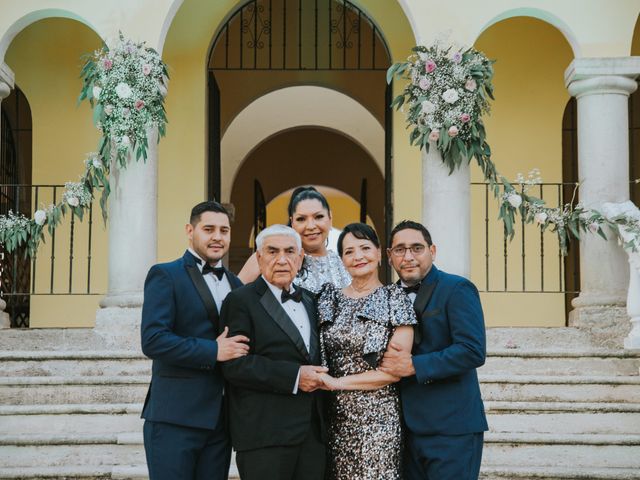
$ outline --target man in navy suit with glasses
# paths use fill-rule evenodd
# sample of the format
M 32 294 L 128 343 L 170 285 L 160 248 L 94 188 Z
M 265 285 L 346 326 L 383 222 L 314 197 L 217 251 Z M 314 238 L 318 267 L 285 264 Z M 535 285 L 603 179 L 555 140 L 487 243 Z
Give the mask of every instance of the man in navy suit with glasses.
M 427 229 L 417 222 L 403 221 L 393 229 L 389 243 L 389 261 L 400 277 L 400 284 L 413 302 L 419 323 L 415 333 L 413 352 L 404 351 L 392 343 L 386 352 L 380 370 L 401 378 L 401 398 L 407 433 L 405 476 L 406 480 L 478 480 L 481 461 L 484 433 L 488 428 L 476 370 L 485 363 L 486 339 L 482 308 L 477 288 L 468 279 L 441 271 L 433 264 L 436 248 Z
M 224 381 L 220 369 L 220 363 L 241 357 L 248 353 L 247 337 L 240 335 L 229 337 L 226 328 L 220 335 L 219 314 L 223 300 L 230 291 L 242 285 L 238 278 L 222 265 L 222 259 L 229 249 L 231 229 L 229 215 L 225 208 L 215 201 L 201 202 L 193 208 L 186 229 L 189 247 L 182 257 L 172 262 L 155 265 L 150 269 L 145 283 L 141 331 L 142 351 L 153 361 L 151 382 L 142 413 L 144 420 L 144 443 L 150 480 L 227 480 L 231 450 L 226 424 L 223 394 Z

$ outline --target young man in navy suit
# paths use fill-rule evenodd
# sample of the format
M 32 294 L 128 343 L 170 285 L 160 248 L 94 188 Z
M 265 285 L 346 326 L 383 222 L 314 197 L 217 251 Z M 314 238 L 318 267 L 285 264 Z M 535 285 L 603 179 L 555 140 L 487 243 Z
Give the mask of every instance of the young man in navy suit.
M 485 363 L 486 341 L 483 314 L 477 289 L 468 279 L 438 270 L 433 263 L 436 253 L 436 248 L 427 229 L 417 222 L 403 221 L 394 228 L 391 234 L 388 251 L 390 262 L 400 278 L 400 283 L 412 300 L 419 320 L 412 352 L 403 351 L 392 343 L 385 355 L 380 369 L 397 377 L 403 377 L 401 384 L 401 397 L 407 432 L 405 475 L 407 480 L 478 480 L 481 461 L 484 431 L 488 430 L 476 369 Z
M 226 329 L 219 335 L 219 314 L 222 302 L 228 293 L 242 284 L 237 277 L 222 266 L 222 259 L 228 251 L 230 242 L 230 227 L 229 214 L 221 204 L 211 201 L 198 204 L 192 210 L 186 229 L 189 246 L 183 257 L 169 263 L 155 265 L 150 269 L 145 283 L 141 331 L 141 340 L 143 353 L 153 360 L 151 382 L 142 414 L 144 420 L 144 442 L 150 480 L 227 480 L 231 450 L 224 416 L 223 399 L 224 382 L 220 369 L 220 362 L 236 359 L 248 353 L 248 339 L 241 335 L 229 337 Z

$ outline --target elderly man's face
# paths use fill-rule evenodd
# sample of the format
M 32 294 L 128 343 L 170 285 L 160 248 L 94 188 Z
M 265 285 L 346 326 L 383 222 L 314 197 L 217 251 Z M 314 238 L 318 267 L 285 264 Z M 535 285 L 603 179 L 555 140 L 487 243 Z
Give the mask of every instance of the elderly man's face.
M 285 235 L 274 235 L 265 238 L 261 248 L 257 253 L 257 258 L 261 273 L 268 282 L 282 289 L 288 290 L 291 284 L 302 264 L 303 254 L 301 250 L 299 250 L 293 237 Z

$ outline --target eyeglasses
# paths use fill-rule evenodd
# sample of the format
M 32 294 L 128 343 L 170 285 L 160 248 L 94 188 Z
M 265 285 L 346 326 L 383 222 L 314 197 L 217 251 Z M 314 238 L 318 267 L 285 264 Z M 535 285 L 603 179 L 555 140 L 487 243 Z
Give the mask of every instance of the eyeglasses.
M 390 250 L 393 256 L 398 257 L 404 257 L 408 249 L 415 256 L 420 255 L 425 252 L 426 246 L 422 244 L 415 244 L 408 247 L 402 246 L 398 246 L 391 249 Z

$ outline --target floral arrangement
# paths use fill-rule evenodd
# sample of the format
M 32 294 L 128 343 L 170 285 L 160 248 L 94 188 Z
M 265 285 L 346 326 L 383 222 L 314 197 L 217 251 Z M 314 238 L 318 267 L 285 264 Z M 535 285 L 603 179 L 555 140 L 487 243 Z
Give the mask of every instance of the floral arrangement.
M 513 184 L 499 174 L 491 158 L 491 150 L 487 142 L 482 116 L 490 112 L 489 99 L 493 100 L 493 61 L 473 48 L 459 48 L 437 41 L 432 47 L 415 46 L 406 62 L 394 63 L 387 72 L 388 84 L 395 76 L 405 80 L 406 85 L 401 94 L 394 99 L 391 106 L 406 113 L 407 126 L 411 131 L 409 137 L 410 144 L 429 151 L 430 146 L 435 146 L 441 154 L 443 162 L 449 167 L 451 173 L 463 163 L 475 158 L 500 205 L 499 219 L 504 223 L 505 234 L 512 239 L 515 234 L 515 218 L 518 212 L 526 223 L 536 223 L 543 231 L 549 229 L 557 234 L 562 253 L 566 254 L 571 238 L 579 239 L 583 232 L 598 234 L 606 240 L 605 225 L 614 231 L 625 248 L 634 252 L 640 250 L 640 219 L 626 213 L 611 217 L 572 201 L 559 208 L 549 208 L 544 201 L 527 193 L 532 186 L 541 183 L 540 172 L 535 168 L 526 179 L 520 173 Z M 520 185 L 519 192 L 514 185 Z
M 391 66 L 386 74 L 388 83 L 395 75 L 408 80 L 403 92 L 393 100 L 392 106 L 402 110 L 407 104 L 406 117 L 410 129 L 410 143 L 428 151 L 432 141 L 439 150 L 445 163 L 451 171 L 474 157 L 487 177 L 495 181 L 496 174 L 490 159 L 490 149 L 486 141 L 486 134 L 481 115 L 490 112 L 489 99 L 493 99 L 493 61 L 474 48 L 458 49 L 451 46 L 443 47 L 438 43 L 431 47 L 416 46 L 406 62 L 398 63 Z
M 107 220 L 107 200 L 110 192 L 109 175 L 112 158 L 120 168 L 126 168 L 128 159 L 134 152 L 136 161 L 146 160 L 148 146 L 147 129 L 157 127 L 160 136 L 164 136 L 167 122 L 164 104 L 168 81 L 167 68 L 156 51 L 140 43 L 135 43 L 120 34 L 118 40 L 111 46 L 106 44 L 99 50 L 87 57 L 82 71 L 83 85 L 79 101 L 88 99 L 94 111 L 93 120 L 101 135 L 98 152 L 89 153 L 84 163 L 84 171 L 78 182 L 67 182 L 60 202 L 37 210 L 31 218 L 10 211 L 8 215 L 0 215 L 0 243 L 9 253 L 24 245 L 26 255 L 33 256 L 44 237 L 45 224 L 50 235 L 68 212 L 81 219 L 93 201 L 96 190 L 102 190 L 100 203 L 104 220 Z
M 164 136 L 167 121 L 163 100 L 167 93 L 168 78 L 167 67 L 162 61 L 160 55 L 153 49 L 146 47 L 144 43 L 135 43 L 126 39 L 120 34 L 118 42 L 110 48 L 107 44 L 92 55 L 87 57 L 81 75 L 85 81 L 78 101 L 88 99 L 94 109 L 94 122 L 103 135 L 99 152 L 102 158 L 111 158 L 111 148 L 115 145 L 115 156 L 121 166 L 125 166 L 128 154 L 131 150 L 135 150 L 137 161 L 141 158 L 146 159 L 148 146 L 146 129 L 152 126 L 158 126 L 160 136 Z

